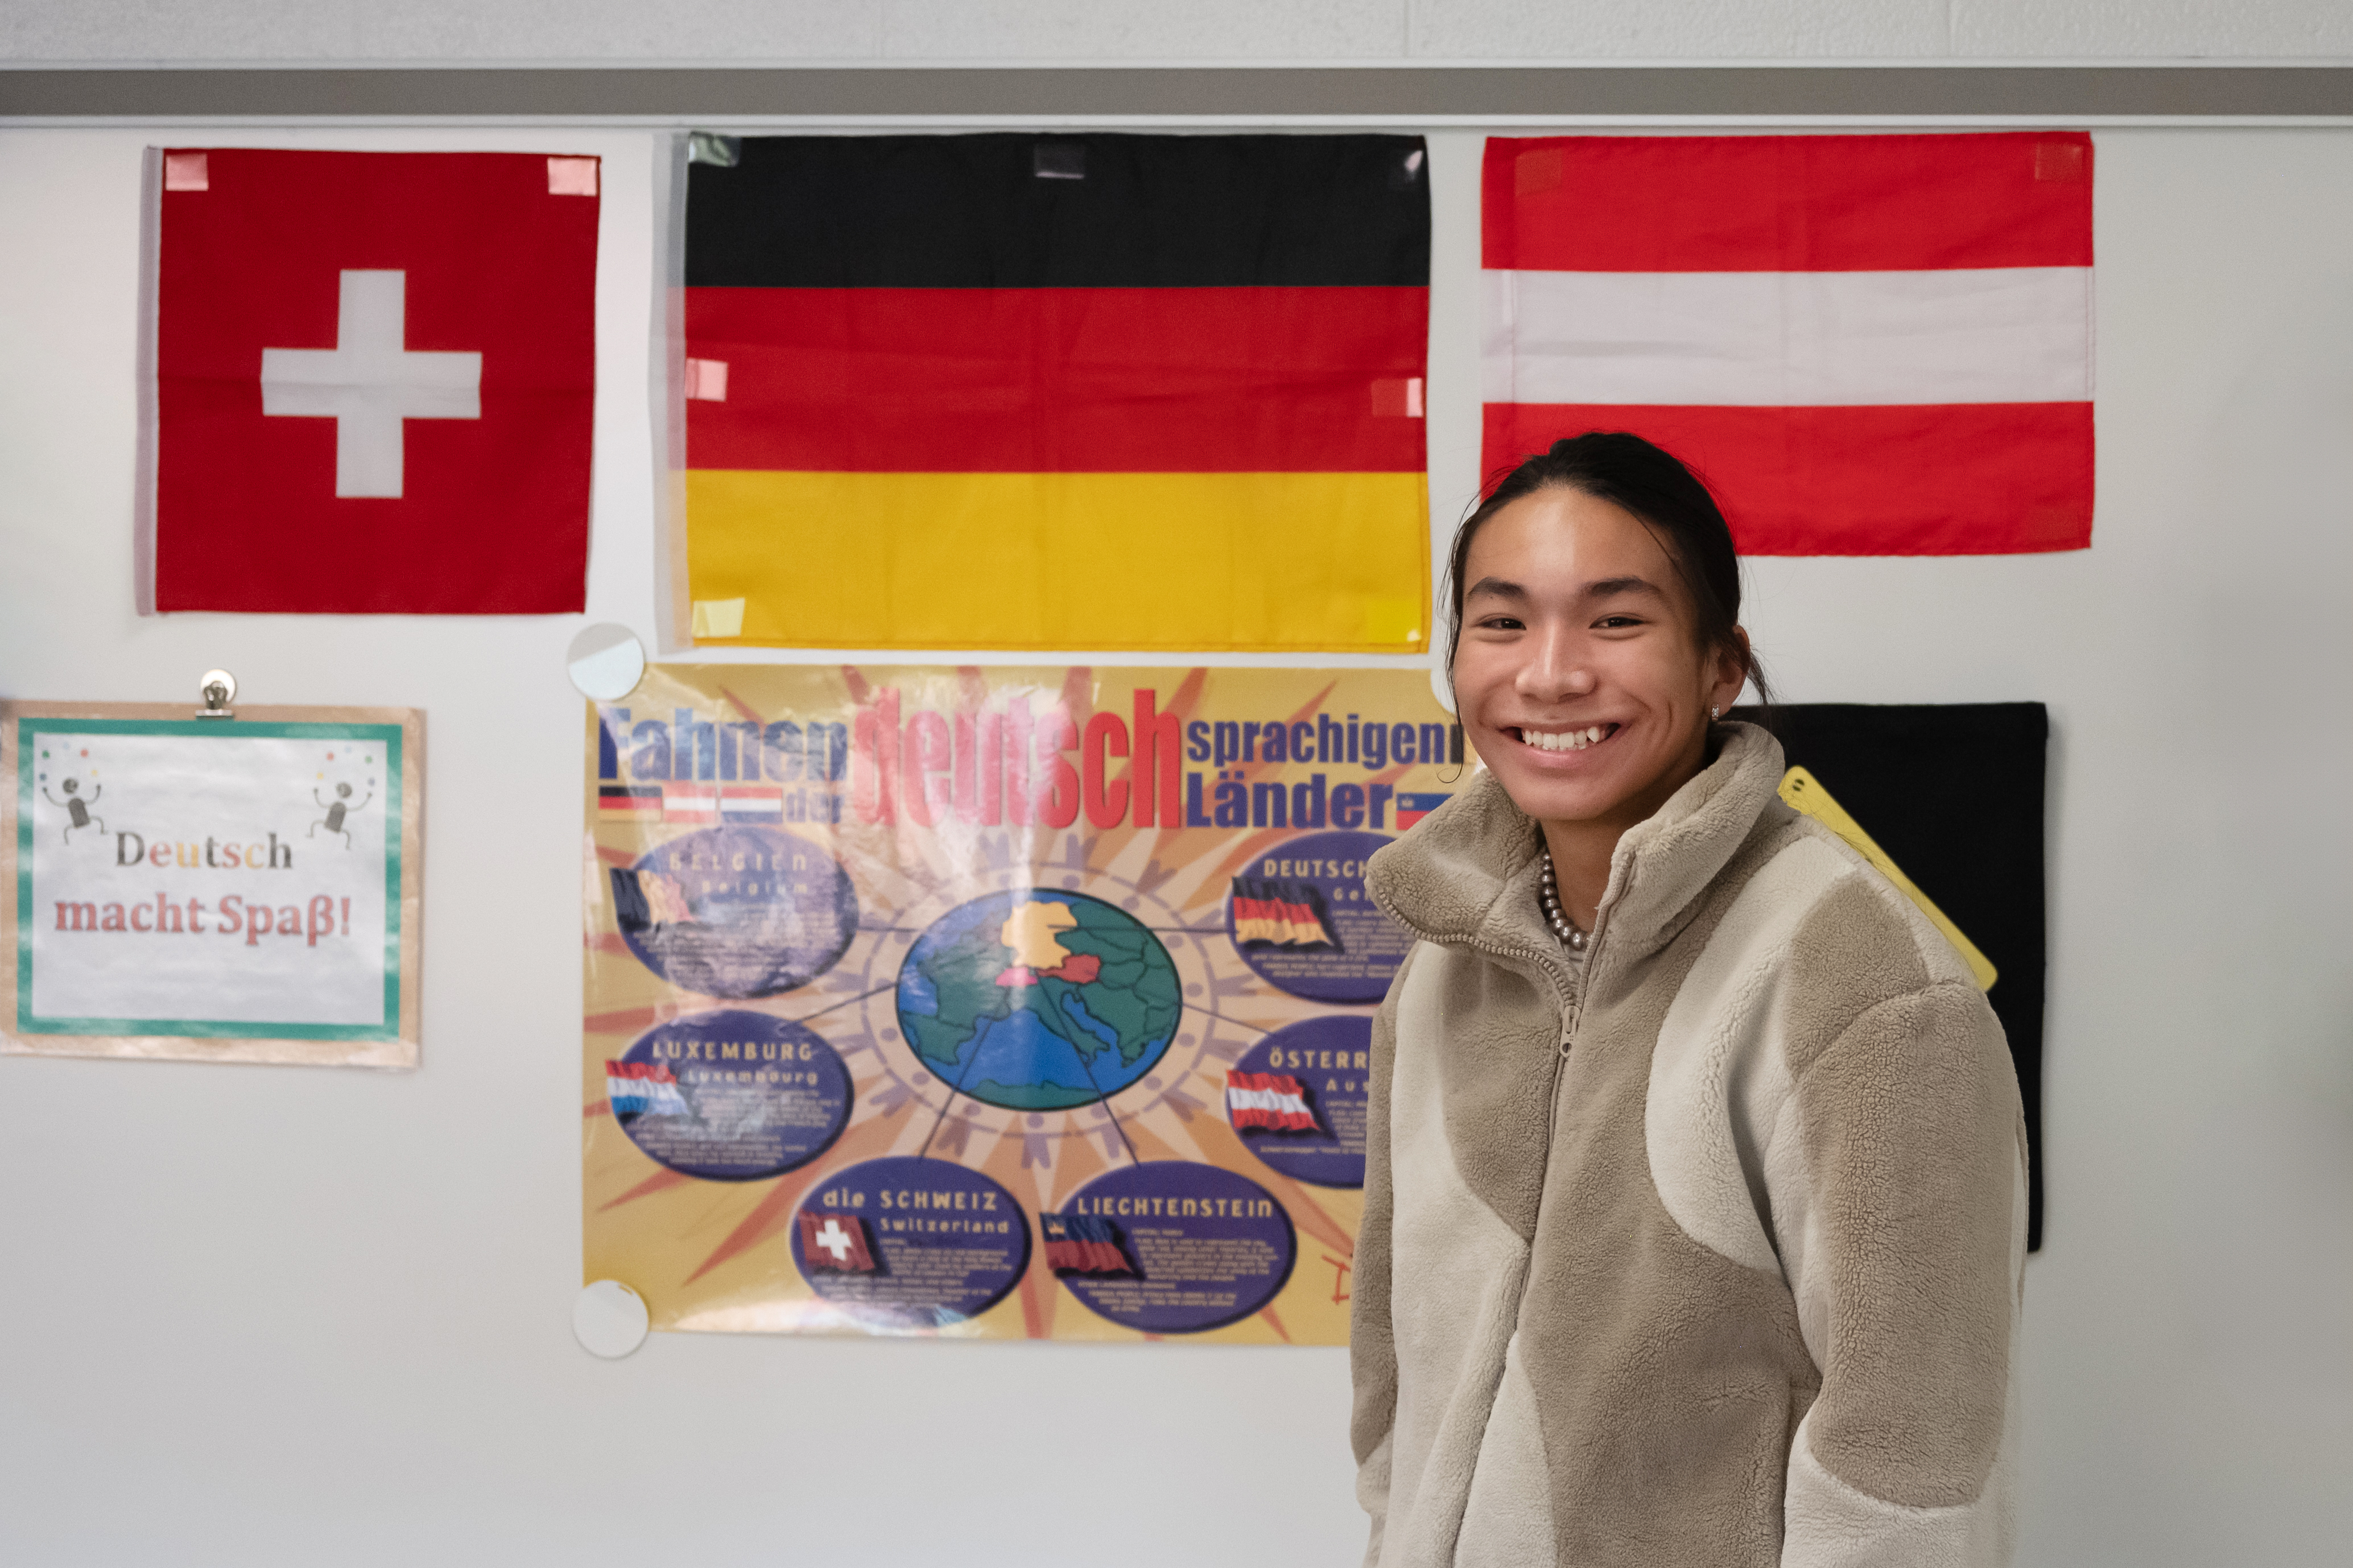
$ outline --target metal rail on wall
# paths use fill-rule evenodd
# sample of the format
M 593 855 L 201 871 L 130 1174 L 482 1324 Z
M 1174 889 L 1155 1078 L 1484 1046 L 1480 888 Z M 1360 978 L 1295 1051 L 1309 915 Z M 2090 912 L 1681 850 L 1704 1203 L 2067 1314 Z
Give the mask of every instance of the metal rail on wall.
M 2139 65 L 1511 65 L 1120 67 L 838 66 L 822 68 L 579 67 L 22 68 L 0 70 L 0 122 L 185 120 L 481 121 L 595 122 L 1020 122 L 1493 125 L 1655 120 L 1820 123 L 1828 121 L 2283 124 L 2353 122 L 2353 65 L 2179 63 Z

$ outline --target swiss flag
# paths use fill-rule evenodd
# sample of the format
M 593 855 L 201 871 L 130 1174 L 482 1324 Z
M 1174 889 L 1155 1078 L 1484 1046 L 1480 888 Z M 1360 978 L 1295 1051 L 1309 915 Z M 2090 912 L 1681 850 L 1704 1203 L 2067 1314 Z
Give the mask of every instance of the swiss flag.
M 805 1210 L 798 1216 L 803 1257 L 809 1269 L 852 1273 L 874 1272 L 877 1267 L 869 1247 L 862 1221 L 856 1215 Z
M 502 153 L 377 153 L 215 148 L 151 151 L 158 207 L 151 209 L 150 378 L 142 390 L 142 610 L 528 615 L 584 607 L 595 368 L 594 314 L 599 165 L 596 158 Z
M 1768 554 L 1968 554 L 2086 548 L 2094 510 L 2092 143 L 2085 133 L 1499 138 L 1486 143 L 1482 215 L 1484 466 L 1492 479 L 1557 439 L 1592 429 L 1628 430 L 1655 441 L 1699 469 L 1721 500 L 1743 552 Z

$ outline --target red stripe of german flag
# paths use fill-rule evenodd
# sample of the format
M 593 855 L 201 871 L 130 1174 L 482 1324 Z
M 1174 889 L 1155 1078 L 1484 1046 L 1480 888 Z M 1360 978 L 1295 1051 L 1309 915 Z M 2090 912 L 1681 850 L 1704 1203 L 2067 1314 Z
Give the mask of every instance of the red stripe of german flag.
M 686 301 L 691 353 L 727 363 L 725 399 L 690 405 L 690 466 L 696 468 L 867 471 L 1420 472 L 1427 459 L 1415 384 L 1423 369 L 1429 290 L 1397 287 L 1169 289 L 696 289 Z

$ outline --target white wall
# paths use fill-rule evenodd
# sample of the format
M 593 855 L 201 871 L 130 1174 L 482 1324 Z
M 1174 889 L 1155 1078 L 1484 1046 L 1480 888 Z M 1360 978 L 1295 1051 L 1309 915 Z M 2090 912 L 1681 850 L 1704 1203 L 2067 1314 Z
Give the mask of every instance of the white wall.
M 152 0 L 14 0 L 0 11 L 0 60 L 118 62 L 691 61 L 727 64 L 797 61 L 987 62 L 1028 61 L 1302 60 L 1383 62 L 1473 59 L 1978 59 L 2314 58 L 2353 56 L 2353 11 L 2337 0 L 222 0 L 178 6 Z
M 110 1062 L 0 1059 L 0 1560 L 11 1564 L 675 1563 L 1343 1564 L 1356 1553 L 1340 1352 L 659 1337 L 619 1364 L 590 1360 L 567 1331 L 578 1276 L 578 710 L 560 655 L 583 618 L 652 624 L 652 549 L 644 374 L 650 138 L 638 132 L 174 132 L 174 141 L 585 151 L 607 157 L 590 615 L 494 620 L 183 616 L 142 622 L 132 613 L 130 507 L 138 132 L 0 129 L 0 694 L 94 700 L 190 697 L 199 671 L 226 664 L 254 700 L 421 705 L 429 715 L 424 1068 L 409 1076 Z M 2031 1568 L 2298 1565 L 2341 1559 L 2353 1522 L 2353 834 L 2342 798 L 2353 755 L 2342 713 L 2353 516 L 2353 132 L 2116 131 L 2098 141 L 2100 510 L 2090 552 L 2033 559 L 1756 562 L 1754 630 L 1791 700 L 2044 700 L 2054 713 L 2047 1249 L 2029 1268 L 2024 1550 Z M 1432 144 L 1439 226 L 1430 416 L 1437 506 L 1451 513 L 1477 469 L 1472 310 L 1477 139 L 1451 132 Z

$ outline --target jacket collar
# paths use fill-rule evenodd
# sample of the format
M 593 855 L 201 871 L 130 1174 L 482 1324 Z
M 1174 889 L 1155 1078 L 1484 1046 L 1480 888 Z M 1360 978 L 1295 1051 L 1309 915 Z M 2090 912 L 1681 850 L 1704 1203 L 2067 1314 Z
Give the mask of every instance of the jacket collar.
M 1492 772 L 1482 770 L 1468 787 L 1370 859 L 1368 884 L 1374 898 L 1391 917 L 1424 941 L 1549 953 L 1556 946 L 1535 904 L 1540 838 L 1535 822 L 1514 805 Z M 1664 943 L 1771 805 L 1785 765 L 1779 742 L 1756 725 L 1727 721 L 1718 726 L 1717 757 L 1647 819 L 1620 836 L 1596 928 L 1614 951 L 1649 952 Z

